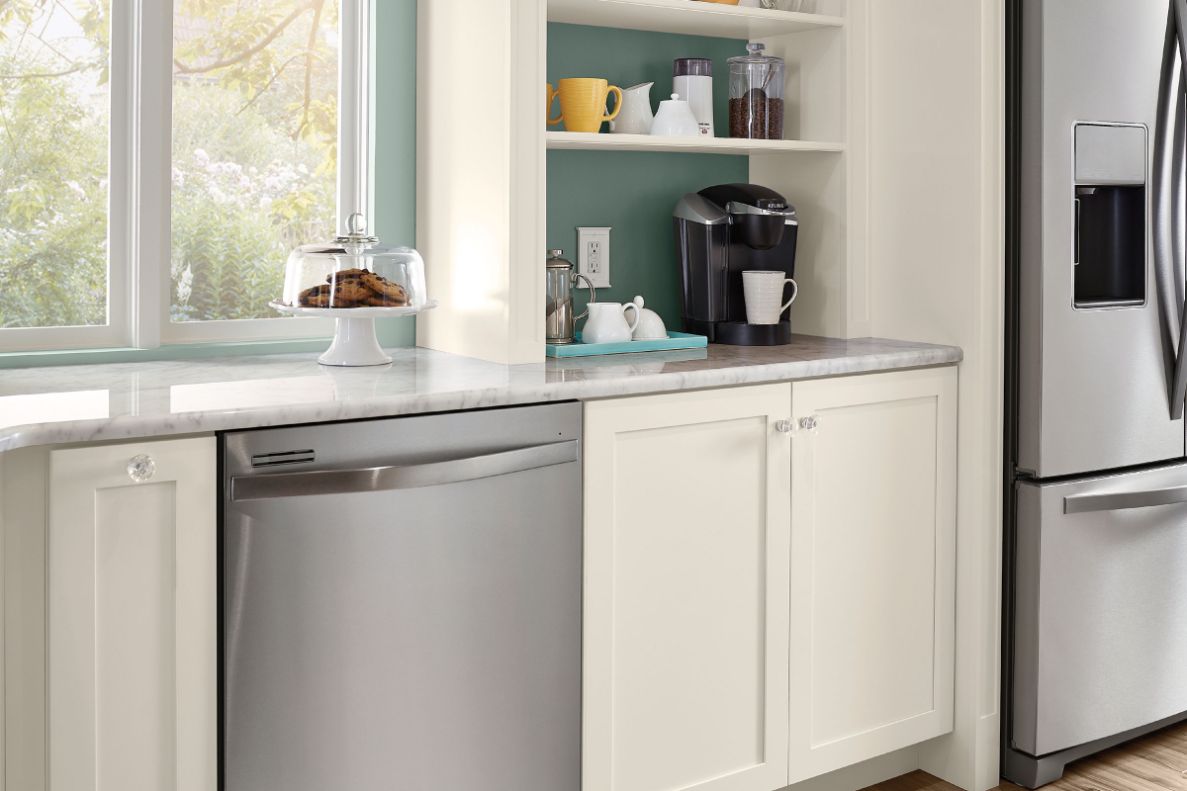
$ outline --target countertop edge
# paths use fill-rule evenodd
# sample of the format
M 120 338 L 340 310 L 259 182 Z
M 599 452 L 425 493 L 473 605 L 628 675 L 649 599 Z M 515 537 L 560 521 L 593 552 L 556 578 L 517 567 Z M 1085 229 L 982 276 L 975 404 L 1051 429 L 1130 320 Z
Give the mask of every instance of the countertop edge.
M 923 345 L 898 351 L 874 353 L 830 359 L 804 360 L 717 368 L 698 371 L 649 373 L 614 378 L 452 390 L 435 394 L 376 397 L 351 403 L 332 402 L 214 411 L 199 411 L 158 416 L 126 416 L 11 426 L 0 430 L 0 453 L 41 446 L 203 434 L 223 431 L 400 416 L 572 400 L 588 400 L 809 379 L 924 368 L 956 364 L 963 360 L 963 350 L 953 346 Z

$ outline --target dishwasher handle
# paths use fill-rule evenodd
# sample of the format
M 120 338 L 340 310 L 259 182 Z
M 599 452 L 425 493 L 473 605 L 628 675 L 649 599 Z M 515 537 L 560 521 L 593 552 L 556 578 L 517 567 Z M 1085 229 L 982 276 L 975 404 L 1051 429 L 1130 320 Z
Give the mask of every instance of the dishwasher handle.
M 366 468 L 321 470 L 251 476 L 236 476 L 231 479 L 231 501 L 239 501 L 328 494 L 347 494 L 419 488 L 488 478 L 578 461 L 579 455 L 578 440 L 570 440 L 488 454 L 408 466 L 395 465 Z
M 1187 503 L 1187 485 L 1138 491 L 1072 495 L 1064 498 L 1064 514 L 1073 514 L 1149 507 Z

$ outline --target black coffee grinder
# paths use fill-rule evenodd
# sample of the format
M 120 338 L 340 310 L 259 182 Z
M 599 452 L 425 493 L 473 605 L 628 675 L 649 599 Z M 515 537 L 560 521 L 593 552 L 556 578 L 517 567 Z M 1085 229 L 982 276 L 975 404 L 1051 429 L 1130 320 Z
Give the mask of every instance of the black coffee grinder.
M 788 344 L 791 337 L 790 319 L 770 326 L 747 324 L 742 272 L 749 270 L 782 271 L 788 279 L 794 277 L 798 222 L 795 209 L 779 194 L 765 187 L 749 184 L 725 184 L 684 195 L 675 208 L 674 222 L 682 272 L 682 300 L 684 327 L 689 332 L 707 336 L 710 342 L 734 345 L 756 346 Z

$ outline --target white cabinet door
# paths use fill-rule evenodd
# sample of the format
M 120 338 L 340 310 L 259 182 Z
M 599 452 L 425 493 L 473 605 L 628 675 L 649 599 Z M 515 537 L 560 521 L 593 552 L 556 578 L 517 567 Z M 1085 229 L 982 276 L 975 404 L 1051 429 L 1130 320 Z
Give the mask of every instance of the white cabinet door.
M 48 584 L 49 787 L 54 791 L 211 791 L 216 788 L 216 451 L 213 437 L 60 450 L 50 453 Z M 129 472 L 129 461 L 138 456 L 146 457 L 156 469 L 146 481 L 135 482 Z
M 790 440 L 775 424 L 789 417 L 790 385 L 783 384 L 592 402 L 585 405 L 585 527 L 583 788 L 600 791 L 771 791 L 787 784 L 787 693 Z
M 797 428 L 793 443 L 791 585 L 791 729 L 789 781 L 795 782 L 949 732 L 953 721 L 956 446 L 956 368 L 950 367 L 793 383 L 793 410 Z

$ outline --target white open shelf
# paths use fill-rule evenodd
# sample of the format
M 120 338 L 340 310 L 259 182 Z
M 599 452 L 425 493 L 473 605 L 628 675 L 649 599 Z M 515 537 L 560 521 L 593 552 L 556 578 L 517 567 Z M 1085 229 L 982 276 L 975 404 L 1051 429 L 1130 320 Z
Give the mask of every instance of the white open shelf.
M 842 143 L 793 140 L 758 140 L 723 137 L 695 137 L 659 136 L 628 134 L 600 134 L 550 131 L 546 133 L 547 147 L 554 150 L 652 151 L 741 155 L 793 152 L 841 153 L 845 148 Z
M 752 39 L 825 28 L 841 28 L 845 21 L 841 17 L 734 6 L 695 0 L 548 0 L 548 21 L 553 22 L 736 39 Z

